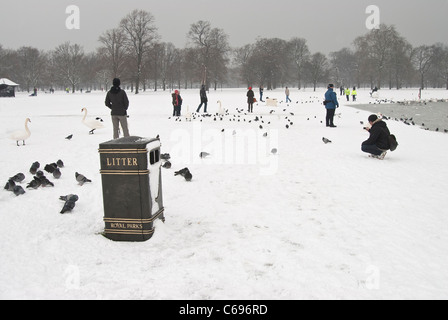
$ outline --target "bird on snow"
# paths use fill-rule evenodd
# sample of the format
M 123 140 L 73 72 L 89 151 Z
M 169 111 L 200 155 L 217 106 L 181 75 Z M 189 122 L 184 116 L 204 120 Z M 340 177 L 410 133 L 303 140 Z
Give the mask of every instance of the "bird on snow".
M 73 134 L 70 135 L 64 138 L 67 140 L 71 140 L 73 138 Z
M 275 148 L 274 147 L 271 151 L 272 154 L 277 154 L 278 150 Z
M 205 152 L 201 152 L 200 154 L 200 158 L 205 158 L 210 155 L 209 153 Z
M 73 201 L 75 202 L 79 200 L 79 197 L 77 195 L 73 194 L 71 194 L 64 196 L 60 196 L 59 199 L 63 201 Z
M 37 189 L 39 188 L 41 184 L 40 180 L 36 177 L 34 177 L 34 180 L 33 180 L 28 184 L 26 188 L 29 189 Z
M 20 186 L 15 186 L 13 190 L 14 194 L 17 196 L 25 194 L 25 190 Z
M 23 143 L 23 147 L 25 144 L 25 140 L 27 140 L 31 135 L 31 133 L 28 127 L 28 122 L 31 123 L 31 121 L 28 117 L 25 121 L 25 130 L 21 130 L 13 132 L 10 136 L 10 139 L 15 140 L 18 147 L 19 145 L 19 141 L 22 141 Z
M 60 213 L 63 214 L 72 211 L 74 208 L 76 203 L 79 199 L 80 198 L 76 195 L 72 194 L 64 196 L 60 196 L 59 200 L 65 201 L 63 208 Z
M 56 163 L 58 168 L 63 168 L 64 166 L 64 164 L 62 160 L 58 160 Z
M 11 179 L 15 182 L 19 182 L 20 183 L 25 179 L 25 175 L 23 173 L 19 173 L 14 176 L 9 179 Z
M 60 178 L 62 174 L 59 168 L 55 168 L 54 172 L 53 173 L 53 177 L 56 179 L 60 179 Z
M 332 141 L 324 137 L 323 136 L 322 141 L 326 144 L 332 143 Z
M 41 186 L 44 187 L 44 188 L 49 186 L 54 187 L 54 184 L 44 176 L 43 176 L 39 178 L 40 183 L 41 181 Z
M 78 174 L 80 173 L 76 172 L 75 175 L 77 181 L 81 186 L 85 183 L 92 182 L 92 181 L 86 178 L 83 174 Z
M 57 165 L 53 164 L 47 164 L 44 169 L 45 171 L 49 173 L 53 173 L 57 167 Z
M 95 130 L 104 128 L 104 125 L 99 121 L 95 119 L 86 119 L 87 117 L 88 112 L 86 108 L 84 108 L 80 111 L 83 112 L 84 112 L 84 116 L 82 120 L 83 124 L 87 126 L 87 127 L 91 129 L 89 132 L 89 134 L 94 134 L 94 132 Z
M 175 172 L 175 176 L 180 175 L 184 177 L 186 181 L 191 181 L 192 179 L 192 175 L 188 168 L 185 168 L 179 171 Z
M 167 161 L 161 166 L 166 169 L 170 169 L 172 166 L 172 165 L 170 161 Z
M 4 188 L 5 190 L 9 191 L 13 191 L 14 187 L 16 186 L 15 182 L 11 179 L 9 179 Z
M 161 154 L 160 157 L 162 160 L 169 160 L 170 158 L 170 154 L 166 153 L 165 154 Z
M 29 170 L 31 174 L 34 174 L 32 175 L 36 174 L 36 173 L 40 166 L 40 163 L 38 162 L 34 162 L 30 168 L 30 170 Z

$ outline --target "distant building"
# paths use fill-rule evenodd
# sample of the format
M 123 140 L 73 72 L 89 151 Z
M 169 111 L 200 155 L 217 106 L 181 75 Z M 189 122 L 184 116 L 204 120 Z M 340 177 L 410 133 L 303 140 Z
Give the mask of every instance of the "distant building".
M 19 85 L 5 78 L 1 78 L 0 81 L 0 97 L 15 97 L 15 88 Z

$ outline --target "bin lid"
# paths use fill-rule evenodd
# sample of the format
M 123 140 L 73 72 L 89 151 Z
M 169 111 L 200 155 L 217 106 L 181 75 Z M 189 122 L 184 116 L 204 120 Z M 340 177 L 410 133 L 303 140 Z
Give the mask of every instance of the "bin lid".
M 130 136 L 132 137 L 127 137 L 109 141 L 104 143 L 100 144 L 100 149 L 124 149 L 128 148 L 141 149 L 145 149 L 149 143 L 151 145 L 150 150 L 156 146 L 160 147 L 160 140 L 156 138 L 152 139 L 145 138 L 134 136 Z

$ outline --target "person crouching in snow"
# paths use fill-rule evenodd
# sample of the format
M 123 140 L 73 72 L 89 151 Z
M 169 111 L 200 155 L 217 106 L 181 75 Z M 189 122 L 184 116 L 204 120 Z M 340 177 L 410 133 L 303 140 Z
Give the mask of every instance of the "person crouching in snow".
M 368 120 L 372 128 L 363 128 L 370 133 L 369 139 L 363 142 L 361 148 L 363 152 L 369 153 L 371 157 L 383 160 L 387 153 L 390 148 L 390 144 L 389 140 L 390 132 L 388 128 L 386 123 L 375 115 L 371 115 Z
M 178 90 L 175 90 L 175 93 L 172 94 L 172 103 L 174 108 L 173 115 L 174 116 L 180 117 L 181 115 L 181 108 L 183 100 L 182 99 L 180 95 Z

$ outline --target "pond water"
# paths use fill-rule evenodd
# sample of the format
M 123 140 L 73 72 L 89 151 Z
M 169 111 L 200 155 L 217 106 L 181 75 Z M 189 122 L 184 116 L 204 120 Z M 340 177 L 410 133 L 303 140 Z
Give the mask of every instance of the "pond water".
M 354 108 L 372 112 L 372 114 L 380 113 L 386 116 L 392 120 L 405 121 L 411 125 L 419 126 L 423 129 L 428 129 L 432 131 L 447 132 L 448 130 L 448 102 L 428 102 L 424 103 L 412 103 L 408 105 L 396 104 L 379 104 L 357 105 L 353 105 Z

